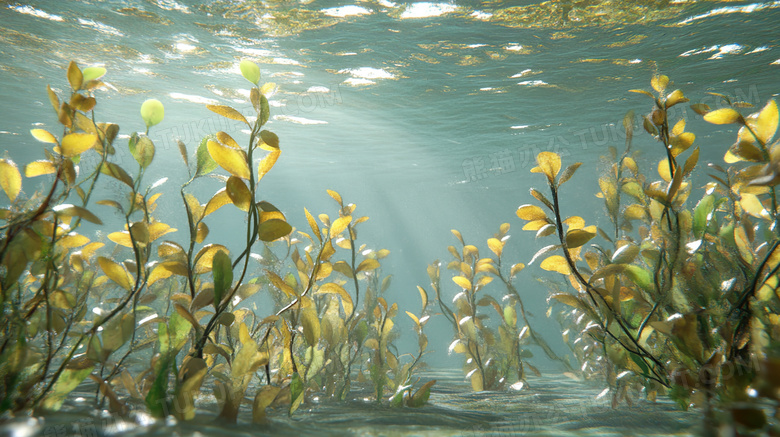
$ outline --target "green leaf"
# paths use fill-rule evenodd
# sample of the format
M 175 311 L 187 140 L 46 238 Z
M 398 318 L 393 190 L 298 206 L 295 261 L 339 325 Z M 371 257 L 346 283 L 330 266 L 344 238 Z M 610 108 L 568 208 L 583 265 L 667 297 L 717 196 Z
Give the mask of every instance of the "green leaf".
M 164 418 L 169 410 L 167 396 L 168 383 L 170 370 L 175 358 L 172 354 L 163 354 L 157 363 L 156 375 L 151 387 L 145 399 L 145 404 L 153 417 L 158 418 Z M 164 324 L 159 324 L 158 334 L 162 335 L 161 331 L 167 331 Z
M 43 400 L 41 405 L 44 410 L 55 411 L 60 409 L 67 395 L 72 391 L 91 373 L 94 368 L 94 363 L 85 357 L 74 358 L 68 365 L 66 369 L 62 372 L 51 390 Z
M 700 238 L 706 228 L 707 223 L 714 209 L 715 200 L 715 196 L 711 194 L 708 194 L 701 199 L 694 209 L 692 229 L 693 229 L 693 233 L 696 238 Z
M 258 65 L 251 61 L 247 60 L 242 60 L 239 66 L 242 74 L 244 78 L 253 84 L 258 85 L 261 75 L 260 69 Z
M 154 157 L 155 151 L 155 147 L 151 139 L 146 136 L 140 136 L 135 132 L 131 137 L 128 144 L 129 149 L 132 155 L 143 169 L 144 168 L 148 167 L 151 163 Z
M 649 292 L 653 292 L 653 276 L 651 272 L 640 267 L 636 265 L 627 265 L 624 270 L 624 272 L 633 282 L 644 290 Z
M 208 146 L 207 145 L 209 140 L 216 141 L 216 136 L 212 134 L 204 137 L 201 141 L 197 149 L 196 156 L 196 177 L 203 176 L 211 172 L 216 169 L 218 165 L 211 156 L 208 150 Z
M 164 106 L 159 100 L 153 99 L 147 99 L 142 105 L 140 111 L 141 116 L 147 127 L 147 129 L 160 123 L 164 117 Z
M 642 358 L 636 354 L 632 352 L 629 352 L 629 356 L 632 360 L 640 369 L 642 373 L 642 376 L 646 377 L 650 377 L 650 371 L 648 367 Z
M 102 67 L 88 67 L 83 70 L 82 73 L 83 78 L 83 82 L 88 82 L 99 78 L 106 74 L 106 69 Z
M 230 287 L 233 281 L 233 277 L 232 264 L 229 255 L 220 249 L 214 256 L 212 263 L 212 273 L 214 281 L 214 305 L 217 309 L 225 293 Z
M 296 411 L 302 402 L 304 398 L 304 387 L 303 382 L 297 371 L 292 376 L 290 384 L 291 396 L 291 403 L 289 411 L 290 417 Z

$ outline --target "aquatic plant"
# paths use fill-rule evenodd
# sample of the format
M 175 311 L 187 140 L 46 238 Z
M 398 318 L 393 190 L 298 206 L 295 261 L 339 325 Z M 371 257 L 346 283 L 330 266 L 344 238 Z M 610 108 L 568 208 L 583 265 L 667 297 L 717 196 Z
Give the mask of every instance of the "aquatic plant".
M 540 371 L 526 360 L 534 356 L 528 346 L 535 345 L 540 347 L 548 357 L 562 363 L 571 371 L 570 363 L 557 355 L 538 332 L 532 327 L 520 294 L 513 284 L 515 278 L 526 266 L 522 263 L 515 263 L 507 268 L 503 260 L 504 248 L 509 238 L 509 223 L 504 223 L 493 237 L 486 241 L 492 255 L 480 258 L 478 248 L 465 242 L 460 232 L 456 230 L 451 231 L 463 248 L 459 250 L 452 246 L 447 247 L 453 259 L 447 264 L 447 269 L 455 272 L 451 279 L 462 290 L 452 297 L 453 309 L 448 306 L 442 292 L 440 262 L 436 261 L 428 266 L 427 271 L 441 311 L 453 328 L 455 339 L 449 346 L 449 351 L 465 355 L 464 372 L 474 391 L 496 390 L 511 386 L 518 389 L 526 385 L 526 370 L 540 376 Z M 496 279 L 503 285 L 502 303 L 482 289 Z M 498 316 L 497 327 L 491 327 L 490 315 L 480 311 L 478 307 L 491 307 Z M 421 294 L 426 292 L 420 288 Z
M 43 412 L 60 409 L 69 393 L 88 378 L 96 384 L 96 402 L 121 415 L 141 404 L 153 417 L 195 418 L 195 400 L 206 385 L 213 388 L 222 421 L 235 422 L 249 387 L 257 387 L 253 405 L 253 421 L 266 422 L 266 407 L 284 405 L 291 415 L 312 391 L 347 400 L 352 379 L 371 381 L 377 401 L 392 393 L 390 405 L 423 406 L 435 380 L 411 394 L 428 343 L 423 330 L 427 316 L 426 300 L 416 323 L 420 351 L 404 363 L 393 345 L 396 304 L 389 304 L 384 296 L 391 278 L 380 279 L 380 260 L 390 252 L 357 246 L 357 225 L 368 217 L 353 218 L 355 204 L 344 204 L 338 192 L 327 191 L 339 205 L 338 218 L 319 215 L 320 223 L 304 208 L 311 234 L 296 232 L 310 243 L 299 251 L 300 240 L 282 212 L 267 201 L 259 200 L 258 184 L 280 157 L 278 135 L 264 128 L 270 116 L 267 95 L 275 89 L 274 83 L 260 84 L 261 73 L 256 63 L 241 61 L 240 72 L 251 83 L 250 100 L 256 114 L 249 119 L 231 106 L 207 105 L 209 111 L 246 125 L 250 131 L 245 147 L 224 131 L 203 138 L 192 159 L 184 143 L 177 144 L 190 178 L 181 185 L 180 195 L 187 218 L 185 244 L 163 237 L 177 231 L 155 213 L 166 177 L 143 189 L 143 176 L 155 158 L 155 146 L 147 133 L 164 118 L 164 106 L 157 100 L 146 100 L 140 111 L 147 131 L 129 136 L 128 148 L 138 167 L 130 172 L 117 162 L 115 146 L 119 125 L 96 122 L 94 90 L 100 88 L 105 69 L 68 66 L 67 76 L 72 93 L 63 101 L 48 87 L 49 98 L 63 129 L 61 139 L 44 129 L 32 129 L 33 137 L 53 147 L 44 151 L 46 159 L 26 164 L 25 177 L 53 176 L 47 192 L 24 196 L 19 168 L 9 159 L 0 159 L 0 186 L 12 202 L 1 214 L 0 271 L 3 311 L 0 351 L 0 412 L 5 416 L 32 410 Z M 243 243 L 233 251 L 224 244 L 209 242 L 209 215 L 229 205 L 246 216 Z M 92 209 L 101 213 L 108 207 L 123 219 L 115 232 L 102 232 L 104 241 L 93 241 L 84 234 L 96 228 L 81 226 L 83 221 L 105 226 Z M 196 196 L 201 179 L 209 177 L 225 185 L 203 203 Z M 95 194 L 105 195 L 105 177 L 119 182 L 125 195 L 89 202 Z M 275 301 L 275 310 L 264 315 L 253 296 L 264 289 Z M 99 161 L 92 167 L 81 157 L 94 151 Z M 346 259 L 338 259 L 337 248 L 347 251 Z
M 519 206 L 517 216 L 527 222 L 524 229 L 537 232 L 537 237 L 555 235 L 557 242 L 538 251 L 533 260 L 543 257 L 540 268 L 562 274 L 573 288 L 553 293 L 548 301 L 568 306 L 562 319 L 567 324 L 564 336 L 587 373 L 605 376 L 614 406 L 622 399 L 631 402 L 630 393 L 640 387 L 651 401 L 660 393 L 667 393 L 684 408 L 694 405 L 705 409 L 709 424 L 713 424 L 715 404 L 730 411 L 733 423 L 750 428 L 762 428 L 767 421 L 763 411 L 750 401 L 751 388 L 762 387 L 777 409 L 776 383 L 767 374 L 777 357 L 778 301 L 776 293 L 779 267 L 776 198 L 778 143 L 770 144 L 778 125 L 778 108 L 773 100 L 757 112 L 744 117 L 738 110 L 750 105 L 721 96 L 728 107 L 712 110 L 704 104 L 691 105 L 709 123 L 739 125 L 737 141 L 725 154 L 726 168 L 710 163 L 711 177 L 700 200 L 692 207 L 686 207 L 698 166 L 699 148 L 692 148 L 696 135 L 685 131 L 686 120 L 669 121 L 669 108 L 688 101 L 680 89 L 667 93 L 669 78 L 658 74 L 651 82 L 655 94 L 642 90 L 631 90 L 653 99 L 653 110 L 641 120 L 645 130 L 663 146 L 664 156 L 657 165 L 658 181 L 642 172 L 632 154 L 633 114 L 624 119 L 627 141 L 622 155 L 610 148 L 611 165 L 598 181 L 611 229 L 587 226 L 581 216 L 564 217 L 559 191 L 581 165 L 574 163 L 563 170 L 560 155 L 544 151 L 537 156 L 538 166 L 531 171 L 545 176 L 551 198 L 532 188 L 531 193 L 538 203 Z M 591 243 L 598 234 L 603 242 Z

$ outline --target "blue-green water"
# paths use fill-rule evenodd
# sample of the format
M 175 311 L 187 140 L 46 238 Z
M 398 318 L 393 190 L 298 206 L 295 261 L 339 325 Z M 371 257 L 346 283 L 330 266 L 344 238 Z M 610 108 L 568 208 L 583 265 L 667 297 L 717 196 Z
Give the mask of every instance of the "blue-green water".
M 627 110 L 648 111 L 650 101 L 628 89 L 647 88 L 654 71 L 669 75 L 693 102 L 720 104 L 708 91 L 722 92 L 758 106 L 780 93 L 780 2 L 680 1 L 657 7 L 628 7 L 632 2 L 589 2 L 559 16 L 542 11 L 553 2 L 394 3 L 389 1 L 282 1 L 256 6 L 251 2 L 203 2 L 166 0 L 5 2 L 0 8 L 0 145 L 17 164 L 42 158 L 41 145 L 27 133 L 34 127 L 55 128 L 56 118 L 49 106 L 44 86 L 64 89 L 67 62 L 107 67 L 110 89 L 98 91 L 100 119 L 119 122 L 123 133 L 144 129 L 137 110 L 147 98 L 159 98 L 167 108 L 164 122 L 151 131 L 159 152 L 146 180 L 168 177 L 161 212 L 176 224 L 186 221 L 174 196 L 187 175 L 174 140 L 184 140 L 191 153 L 204 135 L 221 129 L 240 138 L 242 130 L 205 109 L 205 102 L 248 108 L 248 86 L 238 73 L 238 62 L 247 58 L 259 63 L 265 80 L 277 83 L 269 127 L 281 137 L 282 158 L 262 183 L 263 197 L 284 211 L 293 223 L 304 227 L 303 207 L 320 212 L 334 207 L 324 190 L 334 189 L 369 217 L 360 238 L 392 252 L 383 269 L 394 276 L 393 296 L 403 310 L 418 307 L 417 285 L 427 285 L 426 264 L 447 257 L 446 246 L 455 243 L 449 229 L 459 229 L 467 240 L 483 245 L 504 221 L 513 225 L 509 257 L 525 263 L 541 245 L 513 214 L 519 204 L 529 203 L 528 186 L 542 186 L 540 176 L 529 173 L 538 150 L 551 150 L 585 164 L 563 194 L 564 206 L 596 223 L 605 223 L 596 191 L 599 158 L 610 145 L 622 146 L 621 119 Z M 534 265 L 523 272 L 523 293 L 539 328 L 555 346 L 560 336 L 557 325 L 545 317 L 547 291 L 532 279 L 544 273 Z M 704 161 L 720 162 L 734 132 L 708 125 L 688 109 L 688 130 L 695 131 Z M 435 318 L 430 324 L 431 366 L 459 366 L 459 357 L 447 358 L 450 329 Z M 635 141 L 649 167 L 661 157 L 658 144 L 642 132 Z M 242 237 L 217 224 L 232 217 L 225 211 L 216 213 L 211 235 L 220 240 L 239 242 Z M 516 6 L 536 16 L 505 20 L 507 8 Z M 133 162 L 128 151 L 119 149 L 119 162 Z M 204 197 L 220 187 L 216 180 Z

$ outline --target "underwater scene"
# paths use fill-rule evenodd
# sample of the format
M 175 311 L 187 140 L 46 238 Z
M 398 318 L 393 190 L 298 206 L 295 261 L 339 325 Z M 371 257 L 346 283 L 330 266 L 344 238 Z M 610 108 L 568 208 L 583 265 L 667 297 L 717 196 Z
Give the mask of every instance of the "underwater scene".
M 0 298 L 0 434 L 9 436 L 260 435 L 470 436 L 780 436 L 780 116 L 780 1 L 648 0 L 497 1 L 285 0 L 87 0 L 0 2 Z

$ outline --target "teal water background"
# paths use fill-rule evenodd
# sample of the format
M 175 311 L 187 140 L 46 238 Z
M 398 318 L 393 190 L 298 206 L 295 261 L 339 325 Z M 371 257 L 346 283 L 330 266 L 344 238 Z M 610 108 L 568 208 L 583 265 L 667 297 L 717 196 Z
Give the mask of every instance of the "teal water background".
M 176 191 L 187 175 L 174 140 L 182 139 L 192 154 L 203 136 L 221 129 L 246 142 L 240 127 L 206 110 L 205 103 L 229 104 L 248 112 L 248 85 L 237 71 L 242 58 L 258 62 L 265 80 L 278 83 L 269 128 L 281 137 L 282 157 L 261 185 L 262 197 L 282 209 L 293 224 L 305 229 L 304 208 L 333 215 L 337 209 L 324 190 L 333 188 L 370 218 L 359 237 L 372 246 L 391 250 L 383 272 L 394 276 L 390 297 L 404 310 L 417 311 L 420 302 L 415 285 L 427 286 L 426 265 L 436 259 L 448 259 L 446 246 L 456 243 L 449 229 L 459 229 L 468 241 L 486 251 L 485 241 L 505 222 L 512 224 L 507 260 L 527 263 L 537 249 L 548 243 L 520 231 L 523 224 L 514 214 L 518 205 L 530 202 L 529 186 L 543 187 L 543 179 L 529 171 L 539 150 L 560 152 L 565 163 L 585 163 L 563 194 L 564 213 L 583 215 L 588 223 L 607 225 L 596 191 L 600 157 L 610 145 L 623 147 L 621 119 L 630 108 L 641 114 L 651 109 L 648 98 L 627 90 L 647 88 L 654 72 L 667 73 L 692 101 L 720 105 L 707 91 L 722 92 L 760 107 L 780 91 L 780 2 L 673 2 L 624 20 L 605 1 L 600 21 L 581 21 L 576 6 L 564 20 L 521 21 L 508 28 L 489 15 L 511 6 L 534 6 L 532 1 L 498 2 L 416 3 L 324 1 L 267 3 L 267 8 L 254 8 L 250 2 L 149 1 L 53 1 L 3 2 L 0 7 L 0 147 L 19 165 L 43 157 L 42 146 L 29 135 L 30 128 L 58 129 L 44 87 L 66 90 L 65 69 L 70 59 L 82 66 L 105 66 L 110 89 L 98 91 L 97 120 L 118 122 L 124 135 L 145 129 L 138 113 L 142 101 L 155 97 L 166 105 L 165 121 L 150 132 L 157 145 L 157 156 L 145 179 L 149 183 L 167 176 L 161 213 L 181 229 L 186 221 Z M 545 317 L 547 291 L 533 279 L 545 274 L 535 265 L 522 272 L 518 281 L 540 331 L 563 352 L 558 326 Z M 735 136 L 731 127 L 712 127 L 681 105 L 705 161 L 719 162 Z M 447 358 L 451 333 L 441 320 L 432 320 L 430 365 L 458 367 L 461 357 Z M 210 219 L 211 241 L 239 243 L 242 237 L 221 224 L 241 219 L 224 209 Z M 653 168 L 664 151 L 643 131 L 635 139 L 645 169 Z M 203 203 L 220 187 L 216 181 L 196 194 Z M 130 166 L 134 161 L 125 147 L 119 147 L 118 162 Z M 118 187 L 107 187 L 104 196 L 121 195 Z M 25 192 L 33 191 L 37 180 L 25 180 Z M 412 326 L 406 319 L 399 321 L 401 331 Z

